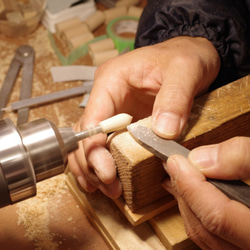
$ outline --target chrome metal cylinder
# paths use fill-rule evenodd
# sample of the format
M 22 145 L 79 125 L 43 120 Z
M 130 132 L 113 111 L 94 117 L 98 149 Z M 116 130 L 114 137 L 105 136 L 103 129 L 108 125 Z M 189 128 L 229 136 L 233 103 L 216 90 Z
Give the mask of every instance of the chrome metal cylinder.
M 10 119 L 0 120 L 0 206 L 1 207 L 17 202 L 35 195 L 36 193 L 36 182 L 63 173 L 67 162 L 67 154 L 77 148 L 77 141 L 71 128 L 60 130 L 51 122 L 43 118 L 29 123 L 24 124 L 16 128 Z
M 0 207 L 20 201 L 26 197 L 30 197 L 36 195 L 36 184 L 34 171 L 26 149 L 23 146 L 22 140 L 20 136 L 13 123 L 9 119 L 5 119 L 0 121 L 0 174 L 0 182 L 1 180 L 0 189 L 1 196 L 0 203 Z
M 26 150 L 29 154 L 29 157 L 32 163 L 36 178 L 37 182 L 43 180 L 61 173 L 64 171 L 64 167 L 67 161 L 67 152 L 64 146 L 63 140 L 58 130 L 54 124 L 49 121 L 45 119 L 40 119 L 32 122 L 21 125 L 18 128 L 20 135 L 21 135 L 23 144 Z

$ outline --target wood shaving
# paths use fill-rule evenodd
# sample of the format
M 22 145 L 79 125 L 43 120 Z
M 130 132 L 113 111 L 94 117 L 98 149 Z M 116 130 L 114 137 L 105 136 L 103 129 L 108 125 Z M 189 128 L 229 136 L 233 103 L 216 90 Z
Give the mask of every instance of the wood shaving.
M 33 241 L 36 250 L 55 250 L 59 248 L 60 242 L 56 242 L 54 238 L 54 234 L 50 233 L 49 226 L 49 203 L 52 197 L 56 195 L 61 195 L 65 194 L 69 187 L 66 184 L 66 176 L 67 175 L 63 174 L 41 182 L 37 184 L 37 195 L 34 197 L 21 202 L 17 204 L 18 226 L 22 224 L 25 230 L 25 237 L 27 237 L 29 241 Z

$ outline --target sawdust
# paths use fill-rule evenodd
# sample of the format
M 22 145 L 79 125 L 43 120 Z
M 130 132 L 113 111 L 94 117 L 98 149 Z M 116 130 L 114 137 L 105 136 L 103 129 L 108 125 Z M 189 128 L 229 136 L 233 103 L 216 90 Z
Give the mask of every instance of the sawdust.
M 58 249 L 61 242 L 56 242 L 55 237 L 59 239 L 58 235 L 52 234 L 49 229 L 49 210 L 48 205 L 52 196 L 59 195 L 64 195 L 68 189 L 68 187 L 66 184 L 66 175 L 63 174 L 52 178 L 48 180 L 43 181 L 37 184 L 37 195 L 34 197 L 27 200 L 21 202 L 17 204 L 18 225 L 23 225 L 25 232 L 25 236 L 28 240 L 34 242 L 35 250 L 47 250 L 45 249 L 54 250 Z

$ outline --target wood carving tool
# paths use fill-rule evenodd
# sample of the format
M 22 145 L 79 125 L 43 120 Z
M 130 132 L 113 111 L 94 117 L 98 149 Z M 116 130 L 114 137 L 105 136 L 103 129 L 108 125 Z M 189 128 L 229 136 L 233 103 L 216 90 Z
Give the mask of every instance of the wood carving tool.
M 178 154 L 187 157 L 190 151 L 176 142 L 172 140 L 167 140 L 160 137 L 155 134 L 150 128 L 136 124 L 130 124 L 127 128 L 132 135 L 138 143 L 142 145 L 144 148 L 148 150 L 163 161 L 167 161 L 168 157 L 172 155 Z M 214 185 L 231 199 L 238 201 L 250 208 L 250 186 L 243 182 L 239 180 L 225 180 L 209 179 L 206 180 Z
M 30 98 L 31 94 L 32 82 L 33 77 L 34 57 L 34 52 L 33 48 L 27 45 L 24 45 L 19 47 L 16 51 L 14 58 L 12 60 L 2 86 L 0 93 L 0 119 L 3 115 L 3 109 L 7 104 L 16 79 L 21 67 L 23 67 L 22 78 L 22 82 L 20 94 L 20 100 Z M 18 110 L 18 119 L 17 124 L 21 124 L 27 122 L 29 113 L 29 108 L 26 108 Z
M 65 128 L 58 128 L 51 122 L 43 118 L 16 127 L 8 117 L 0 121 L 0 191 L 1 195 L 0 200 L 0 208 L 33 196 L 36 194 L 36 182 L 63 173 L 67 162 L 67 155 L 78 148 L 78 141 L 98 133 L 108 133 L 125 128 L 131 122 L 132 117 L 126 114 L 120 114 L 103 121 L 102 121 L 95 127 L 76 133 L 75 133 L 71 127 Z

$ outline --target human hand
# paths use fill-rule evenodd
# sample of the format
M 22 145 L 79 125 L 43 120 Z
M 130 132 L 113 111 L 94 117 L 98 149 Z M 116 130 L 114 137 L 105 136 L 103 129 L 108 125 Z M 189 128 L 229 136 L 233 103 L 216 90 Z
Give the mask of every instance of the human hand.
M 250 240 L 249 235 L 250 225 L 248 222 L 250 219 L 250 209 L 238 202 L 231 200 L 215 187 L 211 183 L 207 182 L 205 177 L 217 179 L 246 179 L 250 177 L 250 138 L 244 137 L 237 137 L 219 144 L 201 147 L 193 150 L 189 155 L 188 160 L 184 157 L 175 155 L 169 158 L 167 162 L 163 163 L 166 171 L 170 177 L 163 182 L 165 189 L 174 195 L 178 202 L 180 213 L 181 213 L 188 236 L 203 249 L 250 249 Z
M 128 53 L 111 60 L 99 67 L 96 71 L 94 85 L 87 106 L 83 115 L 74 128 L 78 131 L 96 125 L 101 121 L 106 119 L 116 114 L 124 112 L 134 116 L 134 121 L 148 116 L 152 114 L 152 125 L 154 130 L 163 137 L 175 137 L 181 132 L 187 120 L 192 104 L 194 96 L 205 91 L 217 76 L 220 64 L 217 52 L 211 43 L 204 38 L 178 37 L 162 43 L 137 49 Z M 122 187 L 117 177 L 115 165 L 113 158 L 106 149 L 106 135 L 96 135 L 79 143 L 79 150 L 69 156 L 69 165 L 72 172 L 77 178 L 82 187 L 86 190 L 91 192 L 99 188 L 103 193 L 112 198 L 117 198 L 122 192 Z

